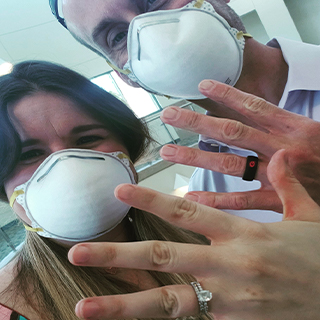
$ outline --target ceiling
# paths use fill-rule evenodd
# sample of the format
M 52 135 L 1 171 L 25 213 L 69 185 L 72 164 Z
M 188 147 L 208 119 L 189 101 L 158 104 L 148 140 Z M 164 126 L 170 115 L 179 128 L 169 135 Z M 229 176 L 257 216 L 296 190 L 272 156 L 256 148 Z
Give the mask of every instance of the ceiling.
M 49 8 L 48 0 L 0 0 L 0 58 L 11 63 L 17 63 L 24 60 L 34 59 L 45 60 L 60 63 L 77 71 L 89 77 L 92 77 L 110 70 L 109 66 L 105 62 L 102 58 L 76 42 L 70 34 L 56 21 Z

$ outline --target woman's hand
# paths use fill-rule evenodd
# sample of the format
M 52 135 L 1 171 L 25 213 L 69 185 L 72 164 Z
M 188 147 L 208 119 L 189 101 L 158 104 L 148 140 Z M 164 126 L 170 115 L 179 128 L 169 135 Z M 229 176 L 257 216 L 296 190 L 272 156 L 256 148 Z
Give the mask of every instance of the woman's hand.
M 238 121 L 213 117 L 174 107 L 164 109 L 161 119 L 166 123 L 181 128 L 199 133 L 227 144 L 255 151 L 259 158 L 259 163 L 256 177 L 261 183 L 261 189 L 252 191 L 229 193 L 197 192 L 193 191 L 185 197 L 203 204 L 221 209 L 260 209 L 281 212 L 283 208 L 280 200 L 267 178 L 267 166 L 273 154 L 280 149 L 286 149 L 288 162 L 295 175 L 315 201 L 320 205 L 320 123 L 306 117 L 283 110 L 274 105 L 252 95 L 244 93 L 232 87 L 211 80 L 202 82 L 199 87 L 200 91 L 209 98 L 229 108 L 246 117 L 253 126 L 245 125 Z M 234 154 L 207 152 L 192 148 L 173 145 L 167 145 L 162 148 L 161 155 L 165 160 L 198 167 L 231 175 L 242 177 L 246 166 L 246 158 Z
M 211 246 L 152 241 L 128 243 L 87 243 L 74 246 L 69 253 L 69 260 L 76 265 L 154 270 L 175 273 L 188 273 L 195 276 L 204 289 L 212 292 L 213 298 L 208 304 L 210 313 L 218 320 L 258 320 L 319 320 L 320 308 L 320 209 L 294 176 L 286 163 L 287 153 L 281 149 L 273 157 L 268 168 L 268 177 L 284 206 L 282 222 L 262 224 L 241 218 L 201 204 L 132 185 L 121 185 L 116 190 L 117 198 L 130 205 L 150 212 L 176 225 L 202 234 L 211 240 Z M 193 288 L 189 285 L 172 285 L 132 294 L 89 298 L 80 301 L 76 308 L 77 317 L 88 319 L 165 318 L 172 318 L 199 314 L 199 305 Z

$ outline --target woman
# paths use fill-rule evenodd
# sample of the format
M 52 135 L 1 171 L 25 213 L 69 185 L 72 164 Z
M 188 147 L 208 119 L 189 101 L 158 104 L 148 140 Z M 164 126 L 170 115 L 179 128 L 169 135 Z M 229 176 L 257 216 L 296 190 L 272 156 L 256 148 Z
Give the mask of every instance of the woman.
M 170 284 L 190 283 L 192 276 L 132 270 L 77 267 L 68 262 L 67 253 L 71 246 L 80 241 L 111 241 L 164 240 L 191 243 L 206 243 L 205 239 L 188 231 L 177 228 L 150 214 L 128 207 L 120 207 L 121 215 L 110 226 L 104 219 L 118 215 L 118 204 L 112 195 L 113 191 L 99 184 L 104 178 L 107 183 L 119 175 L 118 168 L 133 184 L 137 174 L 126 158 L 134 162 L 140 157 L 148 144 L 150 137 L 144 124 L 121 102 L 82 76 L 64 67 L 45 62 L 30 61 L 17 64 L 11 73 L 0 78 L 0 187 L 2 200 L 10 201 L 14 211 L 27 229 L 26 239 L 23 247 L 12 262 L 0 271 L 0 303 L 32 320 L 43 319 L 63 320 L 76 319 L 74 309 L 78 301 L 85 297 L 133 292 Z M 105 178 L 105 172 L 109 171 L 109 165 L 97 172 L 97 166 L 110 160 L 112 166 L 117 162 L 118 167 Z M 100 208 L 99 223 L 95 220 L 96 210 L 89 206 Z M 33 187 L 40 181 L 45 184 L 45 188 Z M 85 189 L 80 187 L 83 181 L 89 181 Z M 106 228 L 99 229 L 106 222 Z M 73 181 L 70 188 L 69 180 Z

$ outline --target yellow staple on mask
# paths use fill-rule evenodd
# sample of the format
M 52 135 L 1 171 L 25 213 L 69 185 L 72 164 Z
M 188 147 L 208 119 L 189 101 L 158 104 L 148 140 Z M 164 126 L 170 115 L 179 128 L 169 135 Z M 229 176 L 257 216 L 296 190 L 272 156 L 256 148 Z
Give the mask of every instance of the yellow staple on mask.
M 204 0 L 198 0 L 194 5 L 195 8 L 201 8 L 202 4 L 203 6 Z
M 43 232 L 43 229 L 41 228 L 33 228 L 28 226 L 24 224 L 24 226 L 27 231 L 36 232 Z
M 236 36 L 239 41 L 242 37 L 246 37 L 250 38 L 254 37 L 252 35 L 248 33 L 244 33 L 243 31 L 239 31 Z

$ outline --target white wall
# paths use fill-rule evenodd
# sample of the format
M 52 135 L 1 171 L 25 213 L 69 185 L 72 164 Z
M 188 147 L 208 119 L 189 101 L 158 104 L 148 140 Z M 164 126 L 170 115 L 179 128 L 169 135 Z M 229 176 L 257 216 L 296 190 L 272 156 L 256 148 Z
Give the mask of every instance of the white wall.
M 165 193 L 170 194 L 174 191 L 174 187 L 176 175 L 177 174 L 190 178 L 195 168 L 179 164 L 175 164 L 145 179 L 138 184 L 141 186 L 151 188 L 158 191 Z
M 319 45 L 320 43 L 320 0 L 284 0 L 287 7 L 291 15 L 303 41 L 306 42 Z
M 288 27 L 284 20 L 284 18 L 287 23 L 291 18 L 293 22 L 291 29 L 286 29 L 286 37 L 294 39 L 298 36 L 294 34 L 297 30 L 302 41 L 305 42 L 315 44 L 320 44 L 320 0 L 286 0 L 274 1 L 278 3 L 279 9 L 282 9 L 283 19 L 281 14 L 278 16 L 280 10 L 273 9 L 273 7 L 270 3 L 270 1 L 254 0 L 241 0 L 238 5 L 238 1 L 234 2 L 233 6 L 236 11 L 240 12 L 244 10 L 243 5 L 239 6 L 240 2 L 247 3 L 249 9 L 256 9 L 241 16 L 248 32 L 252 34 L 259 42 L 266 43 L 270 38 L 270 33 L 280 36 L 283 31 L 284 27 Z M 286 7 L 280 7 L 283 1 Z M 262 24 L 261 20 L 266 24 Z M 286 15 L 288 12 L 290 16 Z

